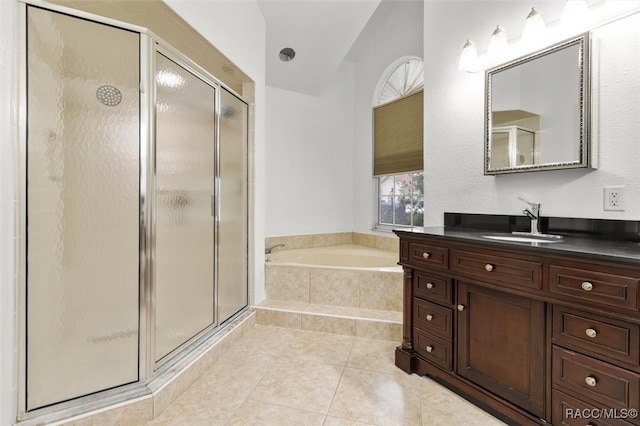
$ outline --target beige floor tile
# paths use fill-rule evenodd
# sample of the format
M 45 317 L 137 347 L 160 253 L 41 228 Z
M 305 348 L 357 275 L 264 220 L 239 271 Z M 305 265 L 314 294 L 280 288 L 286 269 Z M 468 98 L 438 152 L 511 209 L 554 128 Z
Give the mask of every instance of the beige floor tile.
M 421 409 L 422 421 L 424 426 L 449 426 L 453 424 L 469 426 L 503 426 L 504 423 L 472 404 L 450 390 L 443 387 L 429 379 L 424 378 L 423 381 L 421 400 Z
M 408 375 L 382 373 L 346 368 L 328 414 L 335 417 L 368 423 L 388 426 L 395 425 L 422 425 L 420 406 L 420 397 L 414 385 L 414 380 Z
M 355 337 L 312 331 L 301 330 L 296 332 L 296 338 L 291 342 L 287 351 L 286 356 L 300 360 L 344 366 L 348 359 Z
M 372 426 L 368 423 L 364 423 L 356 421 L 348 420 L 335 417 L 327 416 L 323 425 L 324 426 Z
M 223 425 L 241 405 L 245 398 L 197 389 L 192 387 L 186 391 L 159 416 L 153 421 L 148 423 L 148 425 L 178 426 Z
M 280 327 L 256 324 L 243 338 L 234 348 L 242 351 L 262 353 L 277 356 L 284 355 L 290 344 L 296 335 L 296 330 Z
M 287 358 L 280 358 L 270 372 L 260 382 L 249 396 L 249 399 L 310 411 L 317 413 L 326 414 L 339 383 L 343 367 L 327 364 L 323 364 Z
M 395 349 L 399 344 L 396 342 L 384 340 L 360 338 L 356 338 L 347 362 L 348 367 L 366 370 L 395 373 L 400 371 L 395 365 Z
M 232 349 L 216 363 L 201 377 L 190 388 L 205 391 L 214 391 L 243 398 L 247 397 L 260 381 L 269 372 L 276 362 L 277 358 L 271 355 L 265 354 L 258 352 L 248 352 L 236 349 Z
M 255 426 L 259 425 L 270 426 L 307 426 L 322 425 L 325 417 L 324 415 L 262 402 L 253 400 L 247 400 L 243 405 L 238 408 L 227 424 L 235 426 Z

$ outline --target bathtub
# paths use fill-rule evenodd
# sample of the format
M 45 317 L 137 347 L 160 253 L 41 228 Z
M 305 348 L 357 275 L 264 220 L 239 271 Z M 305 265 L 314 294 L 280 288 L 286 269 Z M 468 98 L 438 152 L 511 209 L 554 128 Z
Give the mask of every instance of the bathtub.
M 323 247 L 286 250 L 277 250 L 268 255 L 265 264 L 265 287 L 267 300 L 293 302 L 314 305 L 324 305 L 401 312 L 403 299 L 402 294 L 403 273 L 401 268 L 397 263 L 399 259 L 398 253 L 356 245 L 336 245 Z
M 338 269 L 361 269 L 381 271 L 399 271 L 398 260 L 398 253 L 357 245 L 349 244 L 347 245 L 342 245 L 286 250 L 279 250 L 267 255 L 267 262 L 290 265 L 311 266 Z

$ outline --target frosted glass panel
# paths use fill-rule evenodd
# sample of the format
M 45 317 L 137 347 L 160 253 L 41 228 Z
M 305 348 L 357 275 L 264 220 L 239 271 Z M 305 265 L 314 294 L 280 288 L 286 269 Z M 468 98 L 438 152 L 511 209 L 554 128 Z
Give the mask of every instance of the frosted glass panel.
M 135 33 L 28 6 L 27 74 L 28 100 L 27 186 L 27 408 L 32 409 L 138 380 L 139 206 L 139 35 Z
M 218 277 L 219 317 L 221 323 L 247 305 L 247 244 L 248 232 L 247 217 L 248 213 L 247 200 L 247 138 L 248 106 L 223 88 L 221 92 L 220 136 L 219 149 L 220 199 L 219 254 L 219 273 Z
M 214 223 L 212 213 L 212 198 L 214 191 L 215 89 L 161 54 L 156 54 L 157 113 L 156 158 L 157 175 L 156 202 L 156 359 L 159 360 L 214 322 Z

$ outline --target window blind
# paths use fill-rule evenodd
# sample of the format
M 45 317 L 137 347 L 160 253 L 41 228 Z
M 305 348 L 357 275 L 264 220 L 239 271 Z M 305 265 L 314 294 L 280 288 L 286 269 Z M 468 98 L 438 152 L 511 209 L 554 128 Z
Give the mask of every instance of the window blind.
M 391 175 L 419 171 L 423 170 L 423 90 L 374 108 L 374 176 Z

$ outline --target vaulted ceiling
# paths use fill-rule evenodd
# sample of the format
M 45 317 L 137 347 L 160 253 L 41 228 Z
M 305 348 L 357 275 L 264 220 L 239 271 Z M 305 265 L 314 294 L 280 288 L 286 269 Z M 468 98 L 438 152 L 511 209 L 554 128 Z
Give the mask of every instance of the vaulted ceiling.
M 266 84 L 270 86 L 316 96 L 320 93 L 334 72 L 338 68 L 379 4 L 381 0 L 257 0 L 266 22 Z M 279 52 L 286 47 L 294 48 L 296 54 L 292 61 L 284 62 L 279 59 Z

